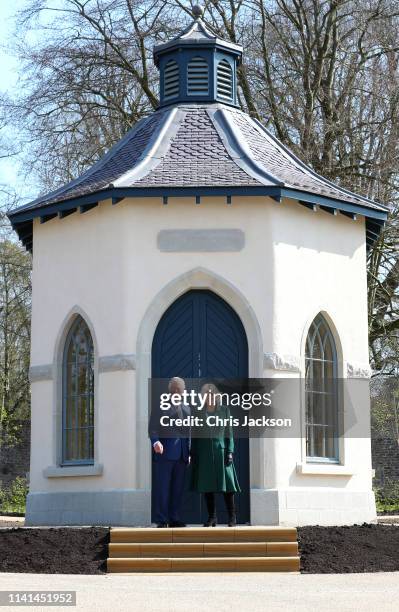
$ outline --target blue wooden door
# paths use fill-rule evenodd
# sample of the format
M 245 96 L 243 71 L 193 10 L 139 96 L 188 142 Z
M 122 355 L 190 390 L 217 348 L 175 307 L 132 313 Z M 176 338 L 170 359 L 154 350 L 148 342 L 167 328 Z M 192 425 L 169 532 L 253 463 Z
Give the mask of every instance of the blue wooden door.
M 192 290 L 183 295 L 172 304 L 161 319 L 155 332 L 152 349 L 152 378 L 168 378 L 179 376 L 186 379 L 211 377 L 236 379 L 248 377 L 248 348 L 246 334 L 240 319 L 233 309 L 220 297 L 208 290 Z M 234 460 L 242 492 L 236 496 L 238 520 L 241 524 L 249 522 L 249 445 L 247 439 L 236 439 Z M 190 493 L 187 486 L 182 517 L 187 522 L 193 524 L 202 523 L 206 517 L 206 511 L 202 497 L 194 493 Z M 226 522 L 227 518 L 223 502 L 222 495 L 218 495 L 217 507 L 220 522 Z

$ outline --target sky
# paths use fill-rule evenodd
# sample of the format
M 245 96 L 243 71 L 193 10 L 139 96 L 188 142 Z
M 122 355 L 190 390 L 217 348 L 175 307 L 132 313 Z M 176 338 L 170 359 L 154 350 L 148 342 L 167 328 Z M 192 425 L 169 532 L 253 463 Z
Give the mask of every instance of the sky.
M 0 89 L 1 93 L 9 91 L 16 87 L 18 78 L 18 61 L 7 48 L 12 39 L 13 41 L 15 25 L 14 21 L 16 12 L 24 7 L 26 0 L 0 0 Z M 29 190 L 29 185 L 22 176 L 19 176 L 20 162 L 17 158 L 0 159 L 0 185 L 12 188 L 22 195 L 24 200 L 34 197 L 36 193 L 33 186 Z M 8 129 L 6 134 L 10 139 L 13 136 L 12 131 Z

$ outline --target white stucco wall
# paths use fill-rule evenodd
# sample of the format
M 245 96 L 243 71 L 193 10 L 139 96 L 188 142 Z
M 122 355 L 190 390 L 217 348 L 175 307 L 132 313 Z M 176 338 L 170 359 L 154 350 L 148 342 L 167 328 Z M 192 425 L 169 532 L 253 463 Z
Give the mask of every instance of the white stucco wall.
M 304 343 L 307 330 L 316 313 L 323 311 L 331 323 L 338 346 L 341 375 L 346 376 L 346 362 L 364 368 L 368 367 L 365 234 L 363 217 L 355 221 L 339 214 L 335 217 L 323 211 L 313 212 L 291 200 L 277 203 L 269 198 L 233 198 L 233 205 L 227 205 L 224 198 L 202 198 L 200 206 L 195 204 L 194 198 L 170 198 L 166 207 L 160 198 L 137 200 L 127 199 L 114 206 L 108 201 L 86 213 L 34 224 L 32 343 L 31 366 L 53 365 L 53 380 L 39 380 L 32 383 L 32 442 L 30 488 L 32 493 L 71 491 L 149 490 L 150 486 L 150 456 L 145 431 L 143 406 L 136 406 L 148 363 L 151 338 L 145 338 L 147 348 L 137 347 L 139 330 L 162 289 L 175 279 L 200 267 L 222 279 L 249 303 L 260 330 L 259 343 L 251 342 L 253 375 L 262 375 L 255 364 L 263 363 L 263 354 L 276 354 L 296 360 L 303 373 Z M 347 522 L 370 519 L 375 513 L 371 492 L 371 464 L 369 439 L 345 440 L 341 458 L 351 475 L 298 473 L 299 466 L 305 462 L 303 440 L 251 440 L 251 514 L 253 522 L 272 522 L 275 515 L 269 509 L 277 505 L 279 522 L 302 524 L 312 522 Z M 136 354 L 138 364 L 147 362 L 146 369 L 97 373 L 95 462 L 103 466 L 103 472 L 94 476 L 46 477 L 42 470 L 59 461 L 60 360 L 67 324 L 76 306 L 85 314 L 95 336 L 96 358 L 122 354 Z M 240 229 L 246 234 L 243 251 L 223 253 L 164 253 L 157 248 L 157 235 L 161 229 Z M 299 372 L 265 369 L 263 376 L 299 376 Z M 368 422 L 369 404 L 359 407 L 359 415 Z M 298 397 L 298 410 L 304 409 Z M 217 282 L 210 289 L 219 290 Z

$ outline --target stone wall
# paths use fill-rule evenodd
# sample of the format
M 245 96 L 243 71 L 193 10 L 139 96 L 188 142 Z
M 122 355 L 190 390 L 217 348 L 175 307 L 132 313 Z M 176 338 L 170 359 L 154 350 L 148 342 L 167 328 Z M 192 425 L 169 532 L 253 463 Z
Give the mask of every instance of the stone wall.
M 20 436 L 20 442 L 14 446 L 2 446 L 0 453 L 0 489 L 8 489 L 17 476 L 25 477 L 29 471 L 30 451 L 30 420 L 22 421 L 22 428 Z
M 372 438 L 372 464 L 375 471 L 374 486 L 376 487 L 383 488 L 393 482 L 399 483 L 399 446 L 398 441 L 392 438 L 384 437 L 386 438 Z

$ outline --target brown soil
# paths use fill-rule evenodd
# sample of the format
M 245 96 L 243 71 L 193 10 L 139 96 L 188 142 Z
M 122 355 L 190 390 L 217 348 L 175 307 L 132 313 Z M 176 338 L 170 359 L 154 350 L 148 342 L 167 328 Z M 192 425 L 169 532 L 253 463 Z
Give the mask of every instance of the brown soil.
M 27 528 L 5 529 L 0 530 L 0 572 L 58 573 L 73 574 L 100 574 L 106 571 L 107 546 L 109 541 L 109 528 L 91 527 L 89 528 Z
M 298 537 L 301 559 L 301 573 L 355 573 L 389 571 L 399 571 L 399 526 L 380 524 L 364 524 L 362 525 L 331 527 L 311 526 L 298 528 Z
M 106 562 L 109 538 L 109 528 L 92 527 L 90 528 L 30 528 L 0 529 L 0 572 L 58 573 L 71 574 L 101 574 L 106 572 Z M 399 526 L 379 524 L 375 525 L 365 524 L 352 526 L 330 527 L 311 526 L 298 528 L 298 537 L 300 549 L 302 573 L 354 573 L 388 571 L 399 571 Z

